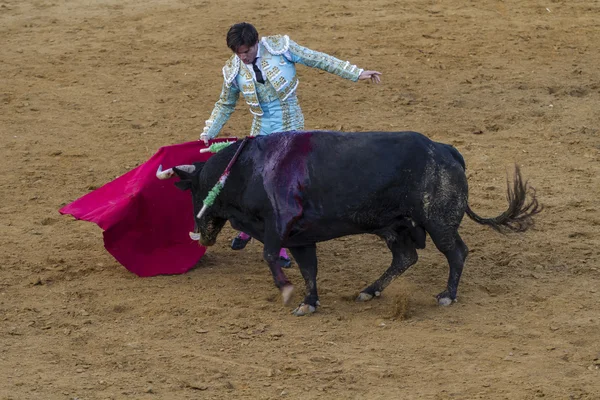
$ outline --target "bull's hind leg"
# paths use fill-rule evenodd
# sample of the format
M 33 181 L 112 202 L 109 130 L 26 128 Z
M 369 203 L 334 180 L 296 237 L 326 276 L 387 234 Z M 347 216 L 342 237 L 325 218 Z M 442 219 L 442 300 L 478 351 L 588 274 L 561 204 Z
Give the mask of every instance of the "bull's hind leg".
M 374 297 L 378 297 L 381 293 L 393 280 L 404 272 L 412 265 L 416 263 L 418 257 L 414 242 L 408 237 L 404 235 L 397 235 L 392 238 L 386 239 L 388 246 L 392 252 L 393 257 L 391 266 L 374 282 L 369 286 L 361 291 L 356 301 L 366 301 L 370 300 Z
M 468 254 L 468 249 L 457 231 L 450 234 L 446 234 L 438 235 L 430 233 L 432 240 L 436 246 L 446 257 L 449 264 L 449 275 L 446 289 L 436 296 L 439 305 L 446 306 L 457 300 L 457 291 L 466 258 Z
M 306 285 L 306 295 L 303 302 L 291 313 L 297 316 L 302 316 L 316 312 L 316 308 L 319 304 L 316 279 L 317 275 L 317 264 L 316 245 L 314 244 L 309 246 L 290 248 L 289 249 L 298 265 Z

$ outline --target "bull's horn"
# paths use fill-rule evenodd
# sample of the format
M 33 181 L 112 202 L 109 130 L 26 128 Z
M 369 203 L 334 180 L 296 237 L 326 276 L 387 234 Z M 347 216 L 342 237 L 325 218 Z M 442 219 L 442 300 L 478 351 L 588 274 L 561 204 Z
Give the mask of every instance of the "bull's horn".
M 170 168 L 164 171 L 162 169 L 162 165 L 159 165 L 158 169 L 156 173 L 157 178 L 163 180 L 167 179 L 173 176 L 174 172 L 172 168 Z
M 187 165 L 180 165 L 176 167 L 173 167 L 178 169 L 191 174 L 192 172 L 193 174 L 196 168 L 194 165 L 189 165 L 189 164 Z
M 172 167 L 164 171 L 162 169 L 162 165 L 159 165 L 158 169 L 156 174 L 157 178 L 162 180 L 171 178 L 174 174 L 175 173 Z M 182 165 L 175 167 L 176 168 L 183 171 L 192 174 L 195 170 L 195 166 L 193 165 Z

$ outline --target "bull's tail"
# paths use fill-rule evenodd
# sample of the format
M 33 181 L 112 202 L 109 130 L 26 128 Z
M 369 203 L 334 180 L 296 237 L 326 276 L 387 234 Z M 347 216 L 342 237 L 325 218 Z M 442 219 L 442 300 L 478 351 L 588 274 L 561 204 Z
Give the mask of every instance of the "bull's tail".
M 471 219 L 480 224 L 489 226 L 498 231 L 504 233 L 508 231 L 521 232 L 525 231 L 534 225 L 533 216 L 542 211 L 543 207 L 539 205 L 535 194 L 535 190 L 527 185 L 527 182 L 523 182 L 519 167 L 515 165 L 515 170 L 512 188 L 507 178 L 507 199 L 509 204 L 508 209 L 498 216 L 494 218 L 483 218 L 474 213 L 467 204 L 466 213 Z M 530 194 L 531 201 L 526 202 L 528 191 Z

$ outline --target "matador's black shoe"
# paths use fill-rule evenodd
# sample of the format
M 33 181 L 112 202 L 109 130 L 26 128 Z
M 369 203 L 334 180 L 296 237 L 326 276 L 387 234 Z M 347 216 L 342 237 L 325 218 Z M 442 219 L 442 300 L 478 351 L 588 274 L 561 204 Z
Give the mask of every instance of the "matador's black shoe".
M 231 248 L 234 250 L 240 250 L 245 248 L 247 244 L 251 239 L 251 237 L 246 238 L 248 239 L 244 239 L 241 237 L 241 233 L 240 232 L 233 240 L 231 244 Z
M 281 257 L 280 255 L 279 260 L 281 263 L 281 267 L 284 268 L 290 268 L 292 267 L 292 263 L 290 259 L 282 256 Z

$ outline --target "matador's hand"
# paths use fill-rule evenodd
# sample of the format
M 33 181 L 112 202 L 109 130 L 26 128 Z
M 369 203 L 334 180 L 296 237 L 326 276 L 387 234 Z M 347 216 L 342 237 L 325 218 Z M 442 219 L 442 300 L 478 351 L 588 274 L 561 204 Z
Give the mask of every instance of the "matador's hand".
M 374 83 L 380 83 L 380 77 L 381 73 L 377 71 L 364 71 L 359 75 L 359 80 L 364 80 L 369 79 Z
M 209 144 L 209 138 L 207 134 L 203 133 L 200 136 L 200 140 L 204 141 L 205 145 L 208 146 Z

